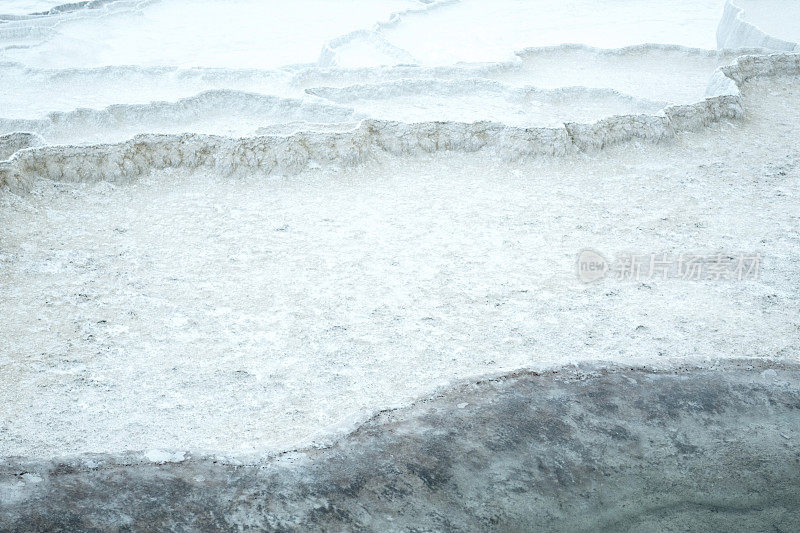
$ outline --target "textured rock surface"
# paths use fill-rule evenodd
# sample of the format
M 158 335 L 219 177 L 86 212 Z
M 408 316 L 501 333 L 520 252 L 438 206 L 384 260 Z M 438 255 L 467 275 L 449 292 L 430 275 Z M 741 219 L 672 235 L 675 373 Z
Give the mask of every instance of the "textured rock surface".
M 0 22 L 0 258 L 0 530 L 333 530 L 800 531 L 800 362 L 799 273 L 800 65 L 794 0 L 735 0 L 728 3 L 718 36 L 722 47 L 757 46 L 717 51 L 685 47 L 711 45 L 722 1 L 567 2 L 362 0 L 345 12 L 336 3 L 299 0 L 278 10 L 264 1 L 174 0 L 96 0 L 59 6 L 40 0 L 6 0 Z M 763 271 L 749 279 L 609 279 L 587 286 L 575 279 L 575 253 L 589 244 L 603 253 L 698 254 L 707 265 L 746 253 L 764 254 Z M 607 49 L 565 44 L 571 34 L 601 47 L 666 41 Z
M 653 362 L 667 359 L 706 361 L 726 357 L 793 359 L 800 353 L 799 156 L 800 88 L 795 77 L 759 78 L 743 85 L 744 118 L 676 136 L 664 143 L 625 143 L 594 153 L 493 162 L 485 152 L 386 157 L 347 169 L 315 169 L 293 177 L 270 179 L 256 173 L 235 178 L 205 173 L 160 173 L 124 184 L 36 182 L 32 193 L 0 195 L 0 347 L 3 454 L 46 459 L 80 453 L 161 449 L 223 454 L 256 453 L 293 449 L 347 430 L 379 408 L 402 406 L 454 380 L 529 367 L 540 369 L 580 361 Z M 588 245 L 610 258 L 630 253 L 702 254 L 762 252 L 763 262 L 758 280 L 619 279 L 615 274 L 596 284 L 581 284 L 575 273 L 575 255 Z
M 16 152 L 22 149 L 39 146 L 43 144 L 41 137 L 34 133 L 15 132 L 6 134 L 0 135 L 0 160 L 4 160 L 10 157 Z
M 293 135 L 238 138 L 188 133 L 167 135 L 142 134 L 122 143 L 81 146 L 49 146 L 17 152 L 10 160 L 0 163 L 0 184 L 19 191 L 29 188 L 32 181 L 41 178 L 80 182 L 101 180 L 120 181 L 168 168 L 212 170 L 226 174 L 249 172 L 292 175 L 313 166 L 335 164 L 349 166 L 363 162 L 376 153 L 385 152 L 395 155 L 420 154 L 444 151 L 471 152 L 486 150 L 506 161 L 532 155 L 561 155 L 600 148 L 632 140 L 658 141 L 672 137 L 678 132 L 696 129 L 707 124 L 742 117 L 742 107 L 738 86 L 751 78 L 796 75 L 800 70 L 800 54 L 775 54 L 767 56 L 743 56 L 727 67 L 721 68 L 721 75 L 733 81 L 727 88 L 734 94 L 717 94 L 694 104 L 666 107 L 662 115 L 618 115 L 587 125 L 569 123 L 559 128 L 521 128 L 493 122 L 468 123 L 444 121 L 409 123 L 372 119 L 362 121 L 355 130 L 344 132 L 299 132 Z
M 0 528 L 4 530 L 70 530 L 130 528 L 141 530 L 177 530 L 262 528 L 272 530 L 514 530 L 613 531 L 682 530 L 792 531 L 800 527 L 800 456 L 800 366 L 740 359 L 706 369 L 686 368 L 666 369 L 571 367 L 545 373 L 522 373 L 464 384 L 402 410 L 383 412 L 330 448 L 298 450 L 254 464 L 230 464 L 223 459 L 154 452 L 145 455 L 91 456 L 52 462 L 5 460 L 0 470 Z
M 766 10 L 768 14 L 776 13 L 783 13 L 785 18 L 776 26 L 792 27 L 792 23 L 786 21 L 794 21 L 794 5 L 790 2 L 769 2 L 765 1 L 757 2 L 749 2 L 747 10 L 740 8 L 741 0 L 726 0 L 723 15 L 717 30 L 717 42 L 718 48 L 761 47 L 774 50 L 787 51 L 799 51 L 800 47 L 797 43 L 771 34 L 772 27 L 762 28 L 750 19 L 751 9 L 757 16 L 759 10 Z M 775 26 L 775 19 L 780 20 L 780 15 L 773 17 L 770 26 Z M 781 31 L 782 36 L 797 32 Z

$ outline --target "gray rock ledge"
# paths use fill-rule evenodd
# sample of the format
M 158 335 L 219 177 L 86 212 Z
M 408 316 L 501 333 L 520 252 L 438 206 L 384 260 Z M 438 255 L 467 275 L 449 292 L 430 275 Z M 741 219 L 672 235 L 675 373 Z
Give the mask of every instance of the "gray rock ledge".
M 157 464 L 143 460 L 141 454 L 83 456 L 66 460 L 43 461 L 13 458 L 0 459 L 0 530 L 55 530 L 266 530 L 402 531 L 506 530 L 573 531 L 799 531 L 800 519 L 800 365 L 735 359 L 701 367 L 684 366 L 658 370 L 619 366 L 581 365 L 542 373 L 526 372 L 462 384 L 404 409 L 383 412 L 329 448 L 298 450 L 242 466 L 218 458 L 187 455 L 182 461 Z

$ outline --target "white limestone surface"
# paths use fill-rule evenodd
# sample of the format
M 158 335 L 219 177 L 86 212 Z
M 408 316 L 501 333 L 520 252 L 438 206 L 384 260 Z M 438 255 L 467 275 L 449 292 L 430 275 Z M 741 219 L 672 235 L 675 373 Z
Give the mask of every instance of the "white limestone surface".
M 132 183 L 35 181 L 30 192 L 0 195 L 0 377 L 0 446 L 6 455 L 44 456 L 129 450 L 187 450 L 226 454 L 260 454 L 314 440 L 323 442 L 380 408 L 402 403 L 452 380 L 518 368 L 594 360 L 648 363 L 684 358 L 700 361 L 726 357 L 795 358 L 798 350 L 799 219 L 798 84 L 796 77 L 757 78 L 745 86 L 745 120 L 722 123 L 657 144 L 628 143 L 599 152 L 505 162 L 477 153 L 447 152 L 408 156 L 384 154 L 356 167 L 308 169 L 292 177 L 259 174 L 231 178 L 208 172 L 157 171 Z M 580 282 L 575 273 L 576 253 L 587 246 L 605 253 L 762 253 L 763 263 L 758 280 L 667 280 Z

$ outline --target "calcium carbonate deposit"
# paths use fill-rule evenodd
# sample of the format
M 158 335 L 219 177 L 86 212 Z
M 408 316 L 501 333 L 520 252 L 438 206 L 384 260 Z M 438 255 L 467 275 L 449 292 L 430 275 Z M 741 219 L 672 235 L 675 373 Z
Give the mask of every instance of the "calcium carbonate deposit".
M 180 462 L 186 454 L 209 454 L 225 461 L 258 460 L 276 452 L 329 444 L 383 409 L 403 406 L 457 382 L 526 369 L 549 369 L 588 361 L 659 368 L 686 362 L 702 367 L 721 359 L 796 362 L 800 343 L 800 57 L 799 2 L 724 0 L 563 1 L 395 0 L 292 1 L 99 0 L 63 5 L 51 1 L 13 0 L 0 7 L 0 455 L 46 461 L 85 454 L 132 454 L 145 463 Z M 700 257 L 705 268 L 717 258 L 731 265 L 726 275 L 676 278 L 650 268 L 585 284 L 576 271 L 576 257 L 587 247 L 609 262 L 626 255 Z M 34 476 L 0 483 L 7 501 L 23 501 Z M 757 270 L 734 270 L 743 257 L 758 258 Z

